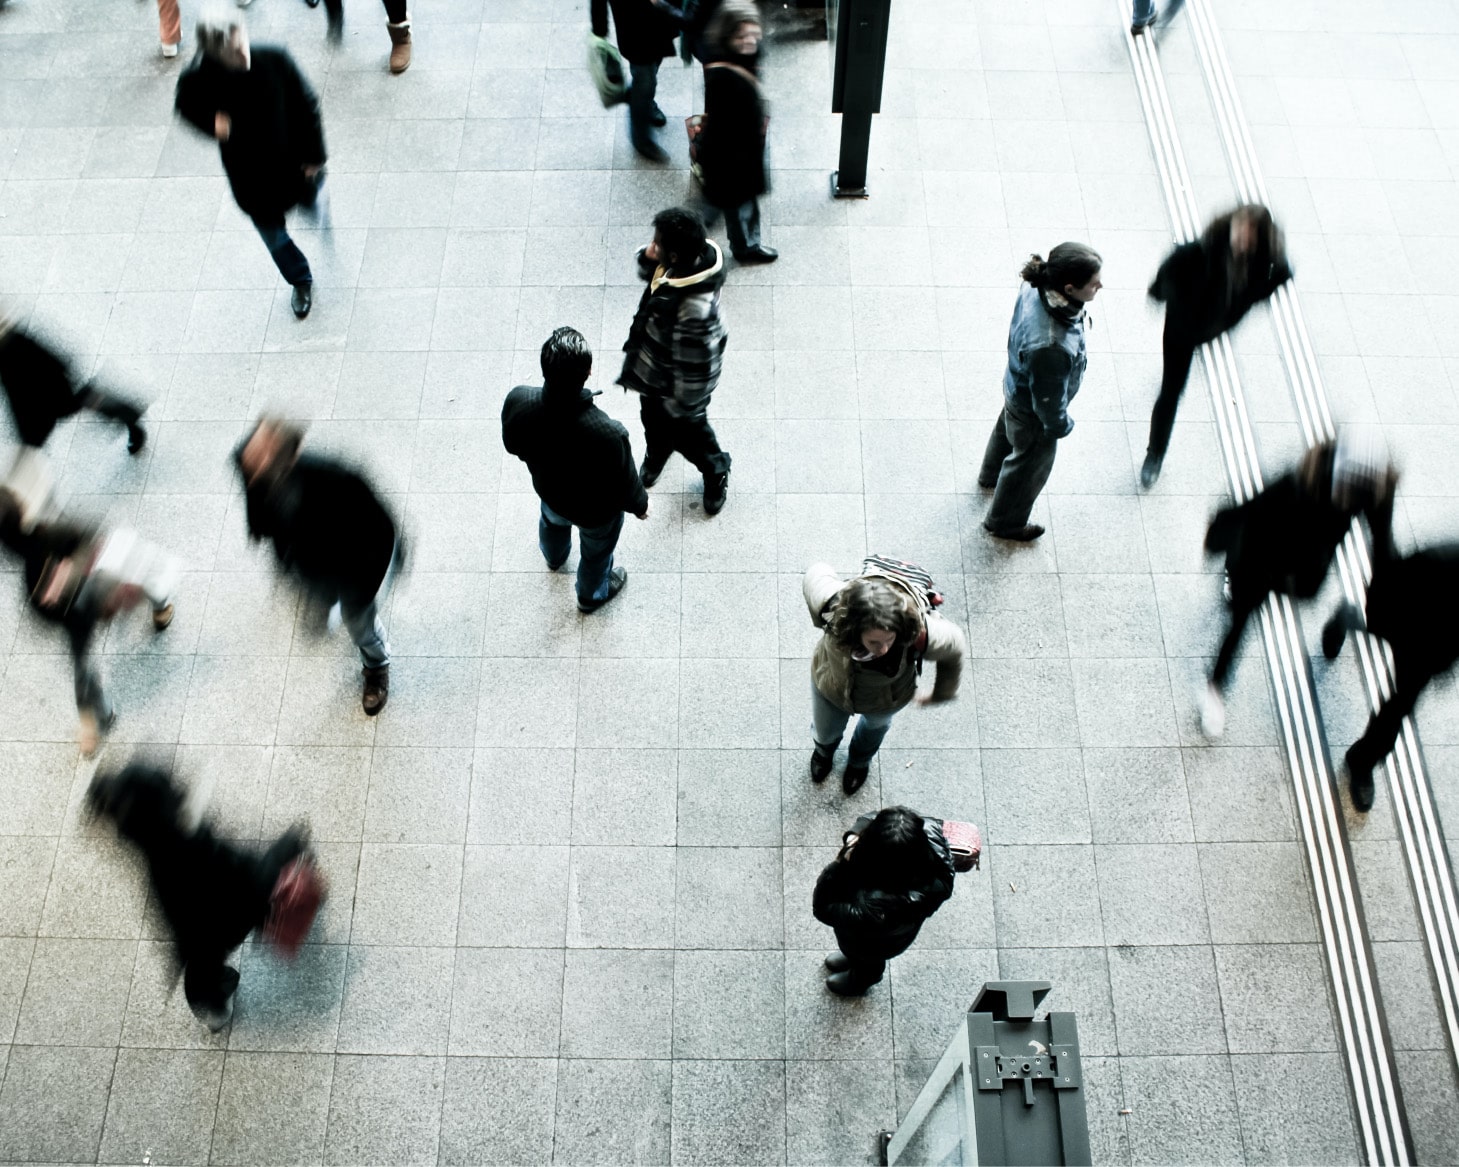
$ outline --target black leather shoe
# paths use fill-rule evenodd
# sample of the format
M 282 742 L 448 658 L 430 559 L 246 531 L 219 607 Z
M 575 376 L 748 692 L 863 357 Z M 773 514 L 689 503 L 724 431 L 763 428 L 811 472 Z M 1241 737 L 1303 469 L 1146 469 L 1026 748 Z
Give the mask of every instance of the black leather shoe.
M 639 155 L 649 161 L 661 164 L 666 163 L 670 160 L 666 151 L 650 138 L 644 138 L 633 142 L 633 147 Z
M 312 282 L 294 285 L 291 300 L 291 306 L 296 318 L 301 319 L 307 317 L 312 307 Z
M 778 250 L 764 245 L 757 245 L 735 255 L 738 262 L 748 264 L 767 263 L 774 262 L 778 257 Z
M 664 469 L 664 464 L 654 466 L 645 458 L 640 467 L 640 478 L 645 489 L 651 488 L 659 479 Z
M 818 749 L 814 749 L 810 763 L 810 772 L 811 780 L 816 783 L 823 782 L 828 776 L 833 766 L 834 753 L 824 753 Z
M 843 774 L 843 792 L 848 795 L 853 795 L 864 785 L 869 773 L 869 766 L 854 766 L 848 764 Z
M 1349 770 L 1350 782 L 1350 793 L 1354 807 L 1358 811 L 1366 813 L 1371 810 L 1375 799 L 1375 787 L 1372 767 L 1365 764 L 1361 758 L 1355 758 L 1353 749 L 1349 748 L 1345 759 Z
M 1008 530 L 994 530 L 985 523 L 984 527 L 992 537 L 1018 542 L 1031 542 L 1041 537 L 1046 531 L 1041 525 L 1031 523 L 1019 528 Z
M 850 966 L 850 961 L 841 951 L 837 950 L 826 957 L 824 961 L 825 967 L 834 973 L 846 971 Z
M 584 601 L 579 598 L 578 605 L 579 611 L 588 614 L 594 612 L 613 599 L 621 592 L 626 585 L 627 573 L 625 569 L 614 567 L 610 573 L 608 594 L 604 599 Z
M 865 994 L 869 986 L 860 984 L 852 979 L 847 971 L 841 971 L 827 977 L 825 983 L 832 992 L 843 997 L 861 996 Z
M 729 474 L 727 472 L 722 474 L 705 476 L 703 502 L 705 513 L 712 516 L 718 514 L 723 508 L 727 499 L 727 486 Z
M 650 117 L 650 122 L 653 126 L 661 128 L 667 125 L 667 116 L 656 103 Z
M 1336 659 L 1340 653 L 1346 638 L 1348 622 L 1350 618 L 1349 605 L 1344 604 L 1324 626 L 1321 641 L 1322 650 L 1325 658 L 1330 661 Z
M 129 428 L 128 452 L 133 455 L 140 453 L 146 445 L 147 437 L 146 431 L 139 425 L 133 424 Z

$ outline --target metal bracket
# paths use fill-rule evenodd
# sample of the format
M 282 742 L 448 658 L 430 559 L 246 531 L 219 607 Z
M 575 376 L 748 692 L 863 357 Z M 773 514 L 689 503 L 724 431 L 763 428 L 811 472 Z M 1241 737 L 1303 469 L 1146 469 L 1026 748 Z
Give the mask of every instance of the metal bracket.
M 975 1046 L 975 1058 L 979 1091 L 1000 1091 L 1007 1081 L 1022 1081 L 1025 1107 L 1034 1106 L 1034 1080 L 1050 1079 L 1054 1089 L 1075 1089 L 1082 1085 L 1078 1056 L 1072 1045 L 1052 1045 L 1045 1052 L 1032 1052 L 1026 1056 L 1007 1055 L 997 1046 Z

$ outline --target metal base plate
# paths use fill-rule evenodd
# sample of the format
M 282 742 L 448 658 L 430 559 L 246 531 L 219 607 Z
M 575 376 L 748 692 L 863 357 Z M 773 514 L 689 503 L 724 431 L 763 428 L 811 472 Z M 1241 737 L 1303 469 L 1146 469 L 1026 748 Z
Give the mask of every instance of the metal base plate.
M 864 186 L 857 188 L 841 188 L 839 184 L 839 170 L 831 172 L 830 179 L 831 194 L 833 198 L 857 198 L 864 199 L 869 198 L 869 186 Z

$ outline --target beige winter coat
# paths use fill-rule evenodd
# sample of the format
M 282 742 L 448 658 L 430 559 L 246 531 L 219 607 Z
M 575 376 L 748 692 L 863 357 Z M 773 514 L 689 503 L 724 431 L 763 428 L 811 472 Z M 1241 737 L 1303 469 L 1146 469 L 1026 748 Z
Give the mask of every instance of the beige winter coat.
M 838 708 L 851 713 L 875 713 L 899 711 L 914 698 L 918 677 L 912 653 L 905 653 L 902 667 L 894 677 L 854 662 L 848 650 L 824 633 L 812 655 L 812 679 L 818 691 Z M 951 699 L 957 693 L 966 645 L 962 630 L 933 610 L 925 616 L 926 646 L 922 655 L 936 665 L 933 699 Z M 825 630 L 825 611 L 845 583 L 828 564 L 813 564 L 804 575 L 803 593 L 814 626 Z M 883 576 L 892 584 L 907 590 L 901 581 Z M 908 590 L 909 597 L 916 603 L 917 598 Z

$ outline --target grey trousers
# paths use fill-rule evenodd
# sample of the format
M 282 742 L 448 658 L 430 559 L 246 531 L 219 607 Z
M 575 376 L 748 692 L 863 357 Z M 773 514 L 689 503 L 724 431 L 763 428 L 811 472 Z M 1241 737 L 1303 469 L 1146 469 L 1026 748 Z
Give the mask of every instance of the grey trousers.
M 1033 505 L 1049 478 L 1056 456 L 1057 440 L 1046 436 L 1043 425 L 1034 414 L 1011 409 L 1006 404 L 990 434 L 978 480 L 981 486 L 993 485 L 995 491 L 991 507 L 984 522 L 986 528 L 995 533 L 1014 531 L 1027 524 Z

